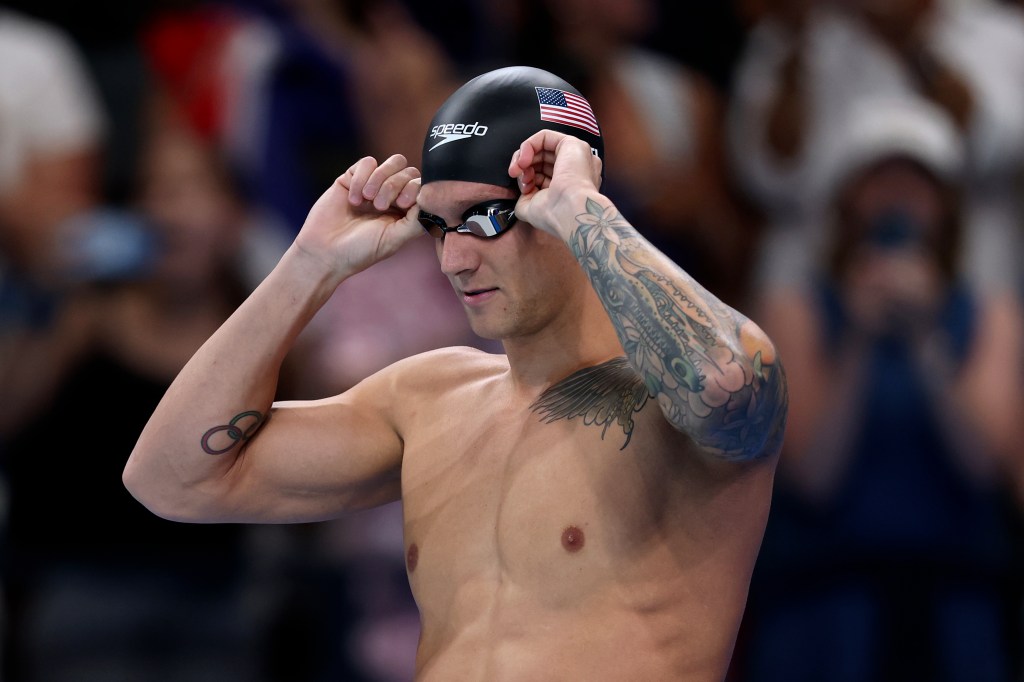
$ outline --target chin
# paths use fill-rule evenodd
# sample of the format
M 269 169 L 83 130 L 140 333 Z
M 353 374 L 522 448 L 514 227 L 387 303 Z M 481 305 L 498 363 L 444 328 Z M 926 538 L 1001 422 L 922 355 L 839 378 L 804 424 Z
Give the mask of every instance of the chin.
M 513 316 L 500 319 L 482 320 L 484 319 L 470 320 L 470 325 L 475 334 L 482 338 L 490 340 L 503 341 L 511 339 L 531 336 L 542 330 L 545 324 L 535 319 L 525 320 L 517 316 Z
M 500 340 L 521 334 L 522 321 L 519 316 L 510 311 L 504 310 L 487 310 L 467 311 L 469 324 L 474 333 L 479 337 L 490 340 Z
M 507 325 L 503 325 L 494 321 L 474 320 L 470 318 L 470 327 L 475 334 L 483 339 L 499 341 L 513 335 L 507 327 Z

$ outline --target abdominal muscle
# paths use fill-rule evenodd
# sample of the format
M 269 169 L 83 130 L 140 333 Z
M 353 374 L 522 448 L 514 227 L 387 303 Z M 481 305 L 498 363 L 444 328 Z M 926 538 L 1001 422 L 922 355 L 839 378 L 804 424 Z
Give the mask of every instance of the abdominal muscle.
M 606 595 L 593 595 L 574 608 L 554 609 L 535 600 L 520 587 L 509 583 L 490 586 L 490 595 L 479 599 L 479 613 L 444 624 L 432 623 L 430 616 L 424 613 L 424 631 L 417 657 L 417 680 L 421 682 L 464 680 L 523 682 L 598 680 L 644 681 L 721 680 L 724 675 L 721 662 L 691 660 L 693 643 L 684 641 L 685 625 L 679 621 L 678 606 L 665 604 L 661 611 L 642 613 L 629 608 Z M 440 628 L 447 636 L 433 636 Z

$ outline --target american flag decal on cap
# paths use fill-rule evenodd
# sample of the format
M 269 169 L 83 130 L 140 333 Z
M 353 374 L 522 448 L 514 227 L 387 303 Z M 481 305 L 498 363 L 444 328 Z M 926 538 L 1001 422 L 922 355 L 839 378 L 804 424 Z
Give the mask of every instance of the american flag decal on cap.
M 601 135 L 596 118 L 587 100 L 579 95 L 553 88 L 536 87 L 540 110 L 540 117 L 542 121 L 553 122 L 579 128 L 597 136 Z

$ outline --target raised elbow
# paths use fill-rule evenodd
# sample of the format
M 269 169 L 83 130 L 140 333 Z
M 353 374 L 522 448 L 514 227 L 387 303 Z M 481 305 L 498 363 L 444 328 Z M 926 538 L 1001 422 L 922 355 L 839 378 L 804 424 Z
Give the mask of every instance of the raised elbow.
M 133 452 L 122 473 L 122 483 L 134 499 L 155 515 L 167 520 L 179 522 L 201 522 L 205 520 L 194 505 L 189 504 L 182 488 L 170 483 L 175 479 L 167 472 L 154 471 L 155 467 Z
M 171 520 L 176 520 L 173 508 L 166 504 L 163 497 L 138 463 L 130 459 L 122 473 L 122 483 L 134 499 L 155 515 Z
M 744 381 L 735 380 L 730 390 L 723 389 L 724 380 L 717 382 L 716 391 L 709 391 L 705 385 L 700 395 L 690 398 L 684 403 L 669 403 L 670 420 L 678 429 L 687 433 L 702 450 L 715 459 L 734 462 L 746 462 L 775 456 L 780 452 L 784 435 L 788 409 L 788 391 L 785 373 L 781 362 L 769 342 L 765 352 L 758 351 L 748 358 L 750 365 L 743 371 Z

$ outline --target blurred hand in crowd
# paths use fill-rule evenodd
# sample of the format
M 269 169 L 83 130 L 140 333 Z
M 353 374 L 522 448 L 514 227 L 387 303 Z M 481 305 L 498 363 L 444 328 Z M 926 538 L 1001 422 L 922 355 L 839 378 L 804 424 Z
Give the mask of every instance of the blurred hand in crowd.
M 908 161 L 891 161 L 865 177 L 852 192 L 849 209 L 860 231 L 841 280 L 843 294 L 853 323 L 860 332 L 869 336 L 894 335 L 916 338 L 926 334 L 935 323 L 944 298 L 946 285 L 935 247 L 939 241 L 943 207 L 939 197 L 926 185 L 929 181 Z

